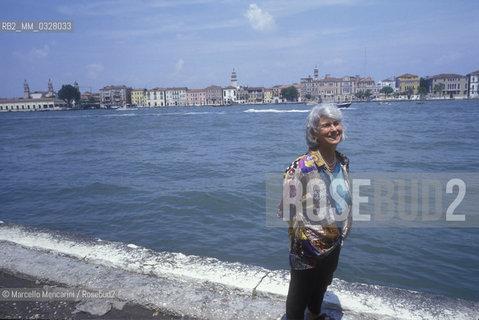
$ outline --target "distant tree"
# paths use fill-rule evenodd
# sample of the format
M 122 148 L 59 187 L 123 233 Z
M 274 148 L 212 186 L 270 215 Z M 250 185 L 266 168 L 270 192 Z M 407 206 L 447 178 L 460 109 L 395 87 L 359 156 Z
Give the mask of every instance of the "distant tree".
M 439 83 L 435 85 L 433 89 L 435 94 L 440 93 L 438 94 L 442 95 L 442 93 L 445 88 L 445 87 L 444 83 Z
M 386 86 L 380 89 L 380 93 L 382 93 L 388 96 L 395 91 L 394 90 L 393 88 L 389 86 Z
M 292 86 L 288 87 L 281 90 L 281 93 L 282 97 L 288 101 L 296 101 L 298 97 L 298 91 L 296 87 Z
M 71 85 L 62 85 L 62 87 L 58 92 L 58 98 L 65 101 L 70 108 L 72 104 L 72 101 L 79 101 L 80 99 L 80 93 L 78 89 Z
M 306 94 L 305 97 L 307 100 L 311 100 L 312 96 L 310 94 Z
M 362 90 L 357 91 L 354 95 L 359 99 L 362 100 L 365 96 L 365 92 Z
M 364 93 L 364 97 L 368 100 L 369 100 L 372 94 L 371 90 L 369 89 L 367 89 Z
M 427 80 L 421 77 L 420 80 L 420 84 L 418 89 L 418 93 L 421 97 L 421 99 L 424 99 L 424 96 L 428 94 L 429 92 L 429 88 Z

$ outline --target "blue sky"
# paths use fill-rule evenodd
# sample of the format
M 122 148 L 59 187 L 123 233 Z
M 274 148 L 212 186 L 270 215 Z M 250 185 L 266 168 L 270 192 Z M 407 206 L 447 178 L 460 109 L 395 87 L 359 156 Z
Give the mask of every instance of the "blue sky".
M 74 33 L 0 34 L 0 97 L 9 98 L 22 96 L 24 78 L 28 81 L 31 90 L 46 90 L 49 77 L 56 91 L 64 84 L 79 83 L 81 91 L 98 91 L 101 87 L 112 84 L 141 88 L 184 86 L 191 88 L 202 88 L 213 85 L 228 86 L 232 69 L 237 70 L 239 85 L 270 87 L 274 85 L 293 83 L 312 73 L 317 64 L 321 78 L 326 74 L 338 77 L 353 75 L 370 76 L 376 81 L 406 73 L 424 76 L 446 73 L 465 74 L 479 69 L 479 1 L 405 0 L 396 1 L 364 0 L 320 0 L 302 1 L 280 0 L 251 1 L 213 0 L 187 0 L 129 1 L 125 0 L 73 1 L 14 1 L 0 0 L 0 20 L 45 20 L 65 19 L 74 21 Z

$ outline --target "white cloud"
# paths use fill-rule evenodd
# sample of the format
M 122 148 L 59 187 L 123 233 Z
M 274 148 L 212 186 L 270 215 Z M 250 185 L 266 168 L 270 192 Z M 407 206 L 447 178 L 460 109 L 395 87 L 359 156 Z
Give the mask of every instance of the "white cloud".
M 182 69 L 184 64 L 184 60 L 180 58 L 175 65 L 175 72 L 176 74 L 180 72 Z
M 264 11 L 255 4 L 249 4 L 249 8 L 245 14 L 245 16 L 248 20 L 252 28 L 259 31 L 268 31 L 274 29 L 275 25 L 274 19 L 269 13 Z
M 34 49 L 32 50 L 30 54 L 34 57 L 44 57 L 48 56 L 49 52 L 50 52 L 50 48 L 48 45 L 44 45 L 42 48 Z
M 87 72 L 87 76 L 90 78 L 96 78 L 102 70 L 103 72 L 104 67 L 100 64 L 96 63 L 91 63 L 93 64 L 88 64 L 86 67 Z
M 30 61 L 34 60 L 38 58 L 44 58 L 48 56 L 50 52 L 50 46 L 46 44 L 43 47 L 39 48 L 34 48 L 28 52 L 27 53 L 19 52 L 13 52 L 13 55 L 22 59 Z

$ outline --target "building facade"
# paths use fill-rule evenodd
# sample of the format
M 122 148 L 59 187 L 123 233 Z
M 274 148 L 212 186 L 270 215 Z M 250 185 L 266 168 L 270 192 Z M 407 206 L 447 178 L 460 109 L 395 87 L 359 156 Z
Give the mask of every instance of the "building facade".
M 146 96 L 147 90 L 144 88 L 140 88 L 142 89 L 132 89 L 131 94 L 131 103 L 132 105 L 136 105 L 142 107 L 147 105 L 147 101 Z
M 223 104 L 228 105 L 234 104 L 237 103 L 237 88 L 233 86 L 229 86 L 225 88 L 223 88 Z
M 360 84 L 358 84 L 359 76 L 344 76 L 340 81 L 340 88 L 338 93 L 338 97 L 334 101 L 341 102 L 349 102 L 354 100 L 355 98 L 355 93 L 359 90 L 367 90 L 367 88 L 361 88 Z
M 420 82 L 418 77 L 419 76 L 406 73 L 396 78 L 396 87 L 398 88 L 398 92 L 402 93 L 406 93 L 408 90 L 412 89 L 414 95 L 417 95 Z
M 250 104 L 263 104 L 264 102 L 264 88 L 262 87 L 246 87 L 244 99 L 245 103 Z
M 101 101 L 100 93 L 94 93 L 87 91 L 83 93 L 81 93 L 81 100 L 85 101 L 86 102 L 96 103 L 100 103 Z
M 332 77 L 327 73 L 323 79 L 318 79 L 318 70 L 314 69 L 314 79 L 310 76 L 301 79 L 299 87 L 300 97 L 301 97 L 300 101 L 305 102 L 311 101 L 314 102 L 334 102 L 338 103 L 343 102 L 348 102 L 356 100 L 356 94 L 360 91 L 365 92 L 369 90 L 371 97 L 377 96 L 380 88 L 376 85 L 373 79 L 369 77 L 365 78 L 360 78 L 359 75 L 353 76 L 345 76 L 341 78 Z
M 0 99 L 0 112 L 17 112 L 40 111 L 51 111 L 64 110 L 67 108 L 67 104 L 62 100 L 57 99 L 53 97 L 48 98 L 30 99 Z
M 479 98 L 479 70 L 474 72 L 473 72 L 466 75 L 468 88 L 468 98 Z
M 302 102 L 310 101 L 317 102 L 321 101 L 320 92 L 319 94 L 320 88 L 320 83 L 318 79 L 314 79 L 310 76 L 308 76 L 308 77 L 300 79 L 300 83 L 301 93 L 300 97 Z
M 264 103 L 266 104 L 270 104 L 274 103 L 273 93 L 273 89 L 271 88 L 265 88 L 264 91 Z
M 286 85 L 277 85 L 272 88 L 272 97 L 273 103 L 280 103 L 285 102 L 282 96 L 281 90 L 286 87 L 288 86 Z
M 360 78 L 357 84 L 357 88 L 356 92 L 362 91 L 365 92 L 369 90 L 370 96 L 370 97 L 374 97 L 378 96 L 379 91 L 373 79 L 369 77 L 365 78 Z
M 396 92 L 396 82 L 395 78 L 389 78 L 378 82 L 377 85 L 378 90 L 380 90 L 385 87 L 391 87 L 393 90 L 393 92 Z
M 187 106 L 202 106 L 206 105 L 206 90 L 204 89 L 191 89 L 186 92 L 187 100 Z
M 206 104 L 209 105 L 214 106 L 223 105 L 223 97 L 222 88 L 219 86 L 211 85 L 213 86 L 210 86 L 205 89 L 206 93 Z
M 426 78 L 428 85 L 428 90 L 433 96 L 453 99 L 454 98 L 467 98 L 468 87 L 467 78 L 464 76 L 456 74 L 440 74 Z
M 155 88 L 148 90 L 146 93 L 146 106 L 149 107 L 162 107 L 166 106 L 166 90 L 162 88 Z
M 319 86 L 319 90 L 318 94 L 320 99 L 319 101 L 328 102 L 334 102 L 340 99 L 341 86 L 342 78 L 337 78 L 331 77 L 328 73 L 324 78 L 318 81 Z
M 121 106 L 125 106 L 131 104 L 131 88 L 123 85 L 121 86 L 107 86 L 101 89 L 100 88 L 100 93 L 101 103 L 104 107 Z
M 187 88 L 185 87 L 176 87 L 172 88 L 169 88 L 165 89 L 165 98 L 166 106 L 186 106 L 187 101 L 186 96 Z

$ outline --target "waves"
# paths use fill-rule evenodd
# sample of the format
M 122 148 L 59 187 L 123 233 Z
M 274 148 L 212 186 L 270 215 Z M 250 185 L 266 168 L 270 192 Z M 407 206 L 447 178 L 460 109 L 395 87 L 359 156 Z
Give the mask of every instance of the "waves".
M 113 289 L 118 290 L 118 299 L 155 307 L 166 312 L 204 319 L 277 319 L 282 316 L 289 282 L 289 272 L 285 270 L 270 270 L 260 267 L 238 263 L 224 262 L 217 259 L 171 252 L 158 252 L 131 244 L 107 241 L 0 222 L 0 268 L 29 275 L 33 277 L 62 283 L 72 287 Z M 325 297 L 325 307 L 341 315 L 342 319 L 449 319 L 452 315 L 461 319 L 473 319 L 478 317 L 479 303 L 431 295 L 405 290 L 347 282 L 335 279 Z

